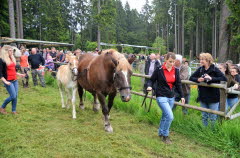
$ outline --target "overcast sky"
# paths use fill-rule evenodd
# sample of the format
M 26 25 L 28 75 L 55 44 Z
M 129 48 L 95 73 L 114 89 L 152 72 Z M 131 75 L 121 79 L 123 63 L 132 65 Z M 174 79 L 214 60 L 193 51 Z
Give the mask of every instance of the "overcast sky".
M 125 6 L 126 2 L 127 1 L 128 1 L 129 4 L 131 9 L 137 9 L 138 11 L 139 12 L 140 12 L 144 4 L 145 4 L 146 0 L 126 0 L 121 0 L 123 4 L 123 8 Z M 152 1 L 153 0 L 149 0 L 150 5 Z

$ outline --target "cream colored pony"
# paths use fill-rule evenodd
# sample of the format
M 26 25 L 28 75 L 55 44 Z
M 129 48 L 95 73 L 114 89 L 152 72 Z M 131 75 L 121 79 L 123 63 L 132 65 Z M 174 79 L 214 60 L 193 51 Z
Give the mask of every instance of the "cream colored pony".
M 62 109 L 66 107 L 64 103 L 64 92 L 68 93 L 67 94 L 67 108 L 71 107 L 70 106 L 71 103 L 72 105 L 72 115 L 73 119 L 76 119 L 76 108 L 75 102 L 76 98 L 77 86 L 77 81 L 78 69 L 77 71 L 78 64 L 78 60 L 76 56 L 66 54 L 66 58 L 68 62 L 68 64 L 67 65 L 63 65 L 59 67 L 56 77 L 57 77 L 58 84 L 61 98 L 62 105 Z

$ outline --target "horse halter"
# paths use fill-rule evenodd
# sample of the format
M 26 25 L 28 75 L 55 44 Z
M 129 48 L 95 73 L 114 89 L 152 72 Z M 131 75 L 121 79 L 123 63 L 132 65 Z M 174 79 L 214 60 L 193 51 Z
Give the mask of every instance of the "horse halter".
M 120 91 L 126 89 L 130 89 L 131 91 L 132 87 L 131 86 L 127 86 L 125 87 L 121 87 L 117 89 Z M 116 78 L 116 70 L 115 73 L 113 75 L 113 82 Z
M 72 73 L 72 80 L 75 81 L 77 80 L 78 75 L 79 74 L 75 75 L 74 70 L 78 68 L 75 67 L 71 69 L 70 67 L 70 69 Z

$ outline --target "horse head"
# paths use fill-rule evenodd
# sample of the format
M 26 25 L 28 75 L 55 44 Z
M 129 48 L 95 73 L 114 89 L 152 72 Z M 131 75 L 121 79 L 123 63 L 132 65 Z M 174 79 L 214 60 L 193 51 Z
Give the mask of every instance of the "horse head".
M 66 54 L 66 58 L 68 62 L 68 65 L 71 71 L 73 76 L 77 76 L 78 74 L 78 58 L 76 56 L 72 55 L 70 55 Z
M 117 88 L 119 91 L 121 99 L 124 102 L 126 102 L 130 101 L 131 97 L 131 81 L 132 69 L 130 64 L 126 58 L 121 54 L 115 50 L 110 50 L 112 49 L 108 50 L 106 51 L 108 51 L 105 55 L 111 56 L 112 64 L 112 65 L 114 68 L 113 77 L 113 81 L 115 88 Z
M 13 55 L 17 58 L 21 57 L 22 53 L 21 52 L 17 47 L 13 46 L 12 47 L 14 54 Z

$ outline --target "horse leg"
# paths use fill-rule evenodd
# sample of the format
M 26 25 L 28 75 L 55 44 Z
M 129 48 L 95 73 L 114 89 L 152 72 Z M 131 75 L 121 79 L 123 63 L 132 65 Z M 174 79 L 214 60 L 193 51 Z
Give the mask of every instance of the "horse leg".
M 76 108 L 74 107 L 76 107 L 75 103 L 76 99 L 76 95 L 77 87 L 73 87 L 72 92 L 72 111 L 73 119 L 76 119 Z
M 71 108 L 70 107 L 71 102 L 72 98 L 71 93 L 72 93 L 70 88 L 67 88 L 67 109 Z
M 62 106 L 62 108 L 66 108 L 65 104 L 64 103 L 64 93 L 63 95 L 64 91 L 63 86 L 62 84 L 58 82 L 58 85 L 61 98 Z
M 113 132 L 113 127 L 112 129 L 109 119 L 109 115 L 108 117 L 109 112 L 108 107 L 106 105 L 106 100 L 105 102 L 106 97 L 101 93 L 97 93 L 98 98 L 102 107 L 102 112 L 104 116 L 104 121 L 105 131 L 108 132 Z
M 109 114 L 112 107 L 114 99 L 117 93 L 116 91 L 114 92 L 109 94 L 108 101 L 108 106 Z M 108 116 L 110 120 L 110 113 Z
M 84 108 L 83 97 L 83 93 L 84 93 L 83 89 L 80 85 L 79 83 L 77 84 L 78 88 L 78 92 L 80 100 L 79 107 L 79 108 L 84 109 L 85 107 Z M 85 92 L 86 94 L 86 91 Z
M 98 112 L 100 108 L 100 105 L 97 98 L 97 94 L 96 93 L 92 93 L 92 94 L 94 97 L 93 111 L 96 112 Z

